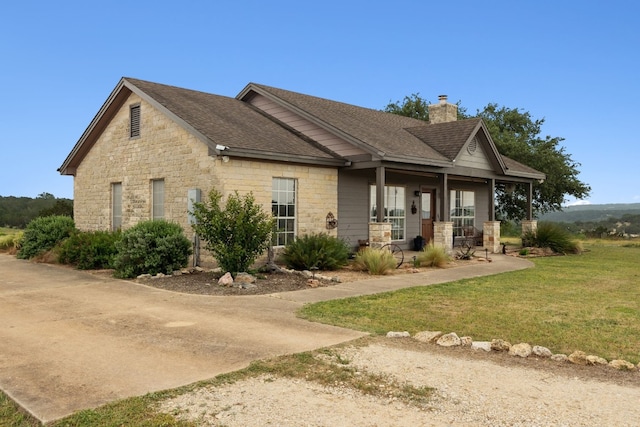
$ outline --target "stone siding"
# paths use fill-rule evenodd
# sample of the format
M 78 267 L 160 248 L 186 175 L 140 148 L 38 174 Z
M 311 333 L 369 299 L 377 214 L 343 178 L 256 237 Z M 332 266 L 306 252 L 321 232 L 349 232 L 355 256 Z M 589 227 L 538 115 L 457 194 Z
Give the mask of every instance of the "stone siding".
M 190 239 L 193 234 L 188 223 L 188 189 L 199 188 L 204 201 L 211 189 L 217 189 L 226 196 L 236 190 L 242 195 L 251 191 L 266 211 L 271 212 L 271 186 L 273 177 L 289 177 L 297 180 L 297 235 L 322 232 L 327 232 L 325 217 L 330 212 L 337 216 L 337 169 L 330 168 L 238 159 L 231 157 L 226 161 L 209 155 L 207 145 L 135 94 L 131 94 L 78 167 L 74 180 L 74 197 L 75 219 L 78 228 L 82 230 L 107 230 L 111 228 L 112 214 L 111 188 L 113 183 L 122 183 L 122 228 L 126 229 L 143 220 L 150 219 L 152 210 L 151 181 L 157 179 L 164 179 L 164 218 L 181 225 Z M 141 104 L 141 136 L 129 139 L 129 106 L 137 103 Z M 335 229 L 329 233 L 336 235 Z
M 486 221 L 483 225 L 483 246 L 491 253 L 499 253 L 501 249 L 500 248 L 500 221 Z

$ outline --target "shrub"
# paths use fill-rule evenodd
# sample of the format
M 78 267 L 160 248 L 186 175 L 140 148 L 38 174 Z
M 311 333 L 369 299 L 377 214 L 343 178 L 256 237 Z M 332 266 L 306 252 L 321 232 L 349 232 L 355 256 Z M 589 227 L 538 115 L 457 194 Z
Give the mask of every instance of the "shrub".
M 436 245 L 432 242 L 425 246 L 417 257 L 417 261 L 419 262 L 419 265 L 424 265 L 430 267 L 438 267 L 442 268 L 451 260 L 444 247 Z
M 21 259 L 30 259 L 43 254 L 52 249 L 59 243 L 69 236 L 75 229 L 75 225 L 73 219 L 67 216 L 49 216 L 45 217 L 40 217 L 30 221 L 26 228 L 21 242 L 21 246 L 17 253 L 17 257 Z
M 556 253 L 580 253 L 582 249 L 581 244 L 572 238 L 569 232 L 556 224 L 549 222 L 539 222 L 536 232 L 529 231 L 522 236 L 523 246 L 530 246 L 550 249 Z
M 396 269 L 397 261 L 393 255 L 393 253 L 385 249 L 380 249 L 367 247 L 359 251 L 356 255 L 354 262 L 354 268 L 366 271 L 373 275 L 384 275 L 391 271 Z
M 62 242 L 58 249 L 58 262 L 66 264 L 73 264 L 79 269 L 99 269 L 112 268 L 114 258 L 117 252 L 115 243 L 121 239 L 121 232 L 99 231 L 88 232 L 74 231 L 71 236 Z
M 335 270 L 347 264 L 350 252 L 349 246 L 342 240 L 322 233 L 302 236 L 286 246 L 282 255 L 283 260 L 289 268 L 301 270 L 313 268 L 317 268 L 320 270 Z
M 191 252 L 191 242 L 184 236 L 182 228 L 177 224 L 161 220 L 142 221 L 126 231 L 122 232 L 121 239 L 115 243 L 117 252 L 115 256 L 113 265 L 116 277 L 125 278 L 132 278 L 144 273 L 155 275 L 159 273 L 170 274 L 175 270 L 186 266 Z
M 256 204 L 254 196 L 250 193 L 242 197 L 236 192 L 228 197 L 224 210 L 221 206 L 222 194 L 213 189 L 209 195 L 209 201 L 195 204 L 193 213 L 197 221 L 193 226 L 194 231 L 206 242 L 206 246 L 216 259 L 220 267 L 225 271 L 233 273 L 247 271 L 260 254 L 264 253 L 270 246 L 270 238 L 274 225 L 274 220 L 270 214 L 262 210 L 261 206 Z

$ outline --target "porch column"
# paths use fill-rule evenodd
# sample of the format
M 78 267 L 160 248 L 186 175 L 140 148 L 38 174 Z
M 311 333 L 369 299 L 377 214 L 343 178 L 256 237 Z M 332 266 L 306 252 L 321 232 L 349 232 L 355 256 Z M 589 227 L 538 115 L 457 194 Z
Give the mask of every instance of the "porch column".
M 532 205 L 533 201 L 533 184 L 534 183 L 530 182 L 527 185 L 527 206 L 526 219 L 530 221 L 531 220 L 533 220 L 533 209 Z
M 385 182 L 385 166 L 378 166 L 376 170 L 376 205 L 377 217 L 376 221 L 379 223 L 383 223 L 385 218 L 384 206 Z
M 488 220 L 491 221 L 495 221 L 495 179 L 490 179 L 489 182 L 489 195 L 488 200 L 489 198 L 488 215 Z
M 500 221 L 485 221 L 483 224 L 483 247 L 491 253 L 500 253 Z
M 450 255 L 453 251 L 453 222 L 438 221 L 434 223 L 434 239 L 433 237 L 434 246 L 439 247 L 443 247 Z
M 442 202 L 440 206 L 440 214 L 437 220 L 442 221 L 450 221 L 449 193 L 448 186 L 448 174 L 445 173 L 441 174 L 440 192 L 441 196 L 440 198 Z

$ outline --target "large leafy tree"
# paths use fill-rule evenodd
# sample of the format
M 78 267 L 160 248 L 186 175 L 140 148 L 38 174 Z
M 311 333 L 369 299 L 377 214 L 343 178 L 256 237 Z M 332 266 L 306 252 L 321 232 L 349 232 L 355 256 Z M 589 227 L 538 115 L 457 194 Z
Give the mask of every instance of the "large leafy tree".
M 540 136 L 541 129 L 545 119 L 533 119 L 529 112 L 514 108 L 509 108 L 490 103 L 475 115 L 483 119 L 500 153 L 546 174 L 546 180 L 541 183 L 535 182 L 533 188 L 533 204 L 534 216 L 552 211 L 561 210 L 562 204 L 567 196 L 571 196 L 581 200 L 590 194 L 590 186 L 582 182 L 578 178 L 580 164 L 574 161 L 560 144 L 565 139 L 560 137 Z M 504 219 L 522 219 L 526 216 L 527 200 L 527 189 L 523 186 L 509 187 L 497 186 L 496 191 L 497 214 Z M 400 102 L 390 103 L 385 107 L 384 111 L 428 121 L 428 104 L 416 93 Z M 470 118 L 465 109 L 459 106 L 458 118 Z

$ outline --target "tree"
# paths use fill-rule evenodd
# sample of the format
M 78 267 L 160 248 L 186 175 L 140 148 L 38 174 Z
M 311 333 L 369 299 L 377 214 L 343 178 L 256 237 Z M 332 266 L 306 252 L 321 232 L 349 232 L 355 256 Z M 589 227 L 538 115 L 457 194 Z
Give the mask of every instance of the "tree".
M 534 182 L 532 203 L 535 216 L 551 211 L 562 210 L 562 204 L 567 196 L 583 199 L 589 195 L 590 187 L 577 178 L 579 163 L 575 162 L 560 144 L 565 138 L 547 136 L 543 138 L 539 136 L 544 119 L 532 119 L 529 112 L 503 107 L 491 103 L 475 115 L 483 119 L 498 150 L 501 154 L 546 174 L 546 180 L 542 183 Z M 519 185 L 514 189 L 503 186 L 497 186 L 496 193 L 497 215 L 503 219 L 525 219 L 527 204 L 527 189 Z M 428 121 L 427 103 L 417 93 L 404 98 L 403 102 L 389 103 L 383 111 Z M 466 110 L 458 104 L 458 118 L 470 118 Z
M 590 186 L 582 182 L 578 178 L 580 164 L 574 161 L 560 144 L 565 138 L 546 136 L 542 138 L 540 134 L 544 119 L 532 119 L 529 112 L 503 107 L 490 103 L 478 114 L 484 121 L 495 144 L 501 154 L 546 174 L 546 179 L 543 183 L 533 182 L 533 208 L 536 215 L 561 209 L 567 195 L 580 199 L 586 198 L 591 190 Z M 526 209 L 526 188 L 519 186 L 513 191 L 508 191 L 503 187 L 498 187 L 496 193 L 499 215 L 506 219 L 521 219 L 525 217 Z
M 252 193 L 247 194 L 243 197 L 236 192 L 228 197 L 225 207 L 221 207 L 222 195 L 218 191 L 212 190 L 209 195 L 209 201 L 195 204 L 193 213 L 197 222 L 192 226 L 195 232 L 203 239 L 223 270 L 233 273 L 244 272 L 254 263 L 258 256 L 269 248 L 271 233 L 275 225 L 271 214 L 264 211 L 256 202 Z

